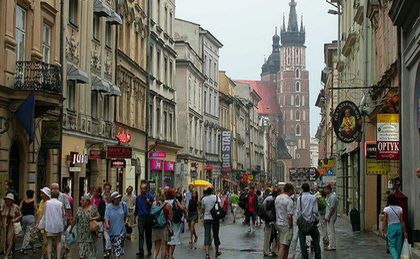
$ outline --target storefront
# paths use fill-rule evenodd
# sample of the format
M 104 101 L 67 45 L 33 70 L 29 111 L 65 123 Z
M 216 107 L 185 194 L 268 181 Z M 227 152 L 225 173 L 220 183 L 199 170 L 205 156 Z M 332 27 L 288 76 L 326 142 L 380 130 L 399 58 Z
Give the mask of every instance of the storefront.
M 175 170 L 177 150 L 181 147 L 165 145 L 158 143 L 152 152 L 149 153 L 149 168 L 150 172 L 148 180 L 150 182 L 154 182 L 158 188 L 162 188 L 166 186 L 171 187 L 180 187 L 175 185 L 175 181 L 176 177 L 179 173 Z

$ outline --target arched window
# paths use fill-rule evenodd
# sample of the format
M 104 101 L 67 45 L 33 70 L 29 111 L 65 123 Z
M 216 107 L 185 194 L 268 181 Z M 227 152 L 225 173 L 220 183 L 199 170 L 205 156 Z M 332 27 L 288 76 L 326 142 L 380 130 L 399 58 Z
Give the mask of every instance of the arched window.
M 295 128 L 295 135 L 297 136 L 301 136 L 301 128 L 300 124 L 297 124 Z
M 301 102 L 301 100 L 299 95 L 298 94 L 295 98 L 295 106 L 299 107 L 301 104 L 300 100 Z
M 300 121 L 300 112 L 301 111 L 297 110 L 296 109 L 295 116 L 296 121 Z
M 298 69 L 296 69 L 295 73 L 295 77 L 298 78 L 300 78 L 300 70 Z
M 295 87 L 296 92 L 300 92 L 301 90 L 301 86 L 300 82 L 296 82 Z

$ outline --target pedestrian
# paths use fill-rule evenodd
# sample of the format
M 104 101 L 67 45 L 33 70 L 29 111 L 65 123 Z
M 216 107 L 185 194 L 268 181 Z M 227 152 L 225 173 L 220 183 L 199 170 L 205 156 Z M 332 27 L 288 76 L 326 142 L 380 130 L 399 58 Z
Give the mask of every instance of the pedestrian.
M 195 243 L 196 244 L 198 240 L 198 236 L 196 232 L 195 226 L 198 221 L 198 192 L 194 191 L 188 205 L 188 215 L 187 219 L 189 227 L 190 233 L 190 239 L 189 243 L 191 248 L 193 248 Z
M 8 193 L 12 193 L 14 196 L 14 203 L 18 205 L 19 204 L 20 204 L 19 194 L 16 191 L 14 187 L 14 184 L 12 180 L 6 180 L 6 196 Z
M 192 197 L 194 190 L 194 185 L 190 184 L 188 188 L 188 191 L 184 193 L 184 203 L 186 207 L 187 209 L 189 205 L 189 201 L 193 198 Z
M 257 198 L 257 202 L 258 206 L 257 207 L 257 218 L 256 222 L 257 224 L 255 225 L 260 226 L 261 224 L 260 211 L 262 207 L 262 202 L 263 204 L 264 198 L 260 190 L 257 190 L 256 192 Z
M 294 187 L 291 183 L 286 183 L 281 194 L 277 196 L 275 200 L 276 218 L 276 222 L 275 227 L 278 233 L 279 250 L 278 259 L 288 259 L 288 253 L 291 242 L 293 235 L 293 212 L 294 214 L 293 205 L 293 201 L 290 196 L 294 193 Z
M 276 250 L 277 246 L 276 242 L 272 242 L 278 238 L 275 237 L 276 233 L 275 225 L 276 219 L 275 200 L 278 194 L 278 190 L 274 189 L 271 193 L 267 195 L 262 204 L 261 211 L 261 215 L 260 213 L 261 219 L 265 222 L 264 231 L 264 241 L 263 252 L 264 256 L 277 256 Z
M 175 191 L 175 189 L 172 189 L 167 192 L 167 198 L 166 202 L 172 205 L 173 218 L 172 220 L 173 224 L 172 225 L 173 234 L 171 237 L 170 241 L 168 242 L 169 248 L 169 259 L 173 259 L 173 255 L 175 250 L 176 245 L 180 245 L 181 244 L 180 240 L 180 236 L 182 229 L 183 219 L 185 212 L 186 214 L 186 210 L 182 202 L 182 194 L 178 192 Z
M 96 259 L 96 243 L 97 233 L 93 232 L 90 227 L 92 222 L 96 222 L 100 220 L 100 216 L 96 207 L 90 204 L 90 199 L 89 195 L 84 195 L 81 199 L 80 203 L 82 207 L 79 207 L 76 213 L 75 219 L 73 223 L 73 227 L 75 224 L 78 239 L 79 257 L 82 259 Z
M 126 195 L 124 195 L 122 201 L 126 204 L 128 212 L 128 225 L 129 227 L 133 227 L 136 223 L 134 212 L 135 212 L 136 201 L 136 197 L 134 193 L 133 195 L 133 188 L 132 186 L 128 186 L 126 190 Z M 127 234 L 126 238 L 129 239 L 131 239 L 131 234 Z
M 390 194 L 387 199 L 389 204 L 383 209 L 384 215 L 382 227 L 382 236 L 385 237 L 385 232 L 388 241 L 388 245 L 390 253 L 393 259 L 399 259 L 400 257 L 404 239 L 407 239 L 407 232 L 402 209 L 398 204 L 398 200 L 394 194 Z
M 52 183 L 50 186 L 51 191 L 51 195 L 53 192 L 58 192 L 59 194 L 58 200 L 63 204 L 65 212 L 64 225 L 64 229 L 66 229 L 66 228 L 72 220 L 72 208 L 66 194 L 61 192 L 60 189 L 60 187 L 58 183 Z
M 153 195 L 149 192 L 147 192 L 147 183 L 142 183 L 140 187 L 140 194 L 136 198 L 135 209 L 134 214 L 137 218 L 137 222 L 139 239 L 138 243 L 139 247 L 139 251 L 136 255 L 144 256 L 144 241 L 146 241 L 146 246 L 149 257 L 152 252 L 152 220 L 150 212 L 154 201 Z
M 74 205 L 74 201 L 72 195 L 71 197 L 70 188 L 69 186 L 66 186 L 63 191 L 64 191 L 65 196 L 66 195 L 70 205 L 70 206 L 73 211 Z
M 103 186 L 103 191 L 102 196 L 104 196 L 104 194 L 109 193 L 111 196 L 111 192 L 112 186 L 109 182 L 106 182 Z
M 14 242 L 16 237 L 15 232 L 15 224 L 20 224 L 20 220 L 22 216 L 18 205 L 15 204 L 15 198 L 12 192 L 9 192 L 4 198 L 4 204 L 1 210 L 1 222 L 0 222 L 2 242 L 2 246 L 4 253 L 4 258 L 7 259 L 12 257 Z
M 220 205 L 223 209 L 225 211 L 225 215 L 227 214 L 228 208 L 228 198 L 225 190 L 222 190 L 220 193 L 219 197 L 220 201 Z M 222 222 L 224 222 L 224 218 L 222 218 Z
M 216 249 L 215 254 L 216 258 L 222 254 L 219 249 L 221 243 L 219 236 L 219 231 L 220 223 L 218 219 L 213 219 L 211 211 L 215 206 L 216 202 L 218 202 L 218 198 L 213 193 L 212 187 L 208 187 L 204 192 L 204 196 L 201 200 L 201 206 L 202 210 L 201 213 L 204 220 L 204 242 L 206 255 L 206 259 L 210 258 L 209 254 L 209 250 L 212 240 L 211 232 L 213 232 L 213 236 L 214 244 Z
M 171 204 L 166 202 L 166 197 L 165 190 L 161 190 L 159 193 L 158 198 L 154 203 L 152 207 L 151 213 L 156 212 L 156 220 L 161 216 L 165 217 L 164 218 L 164 223 L 161 225 L 154 225 L 152 233 L 152 239 L 154 246 L 152 257 L 153 259 L 157 259 L 160 251 L 161 255 L 161 259 L 167 259 L 167 253 L 168 255 L 167 247 L 167 243 L 170 239 L 171 235 L 173 234 L 171 225 L 173 216 L 172 208 Z
M 235 190 L 233 194 L 232 193 L 230 201 L 231 203 L 231 211 L 233 219 L 233 223 L 236 223 L 236 217 L 237 211 L 239 207 L 238 203 L 239 201 L 238 191 Z
M 64 206 L 62 202 L 58 200 L 60 193 L 57 189 L 53 189 L 55 190 L 51 190 L 51 199 L 46 202 L 43 215 L 45 223 L 45 230 L 47 241 L 47 249 L 48 259 L 52 259 L 53 245 L 55 248 L 55 254 L 57 259 L 61 259 L 61 253 L 62 245 L 61 238 L 64 231 L 64 225 L 65 215 Z
M 316 193 L 317 200 L 319 217 L 320 233 L 322 237 L 324 248 L 328 248 L 328 243 L 327 222 L 325 221 L 325 217 L 327 205 L 326 196 L 326 192 L 323 190 L 318 190 L 317 195 Z
M 318 228 L 318 205 L 316 196 L 310 193 L 310 187 L 308 183 L 302 183 L 302 192 L 297 202 L 298 227 L 299 228 L 298 233 L 302 255 L 304 259 L 309 259 L 308 251 L 306 243 L 306 236 L 310 235 L 314 245 L 315 253 L 315 259 L 321 259 L 320 236 Z M 301 220 L 308 224 L 311 228 L 305 230 L 301 222 L 300 224 Z
M 44 216 L 45 206 L 48 200 L 50 200 L 51 196 L 51 192 L 50 188 L 46 187 L 45 187 L 40 190 L 41 196 L 41 201 L 38 207 L 36 214 L 35 230 L 40 241 L 41 241 L 42 251 L 42 258 L 48 257 L 47 247 L 48 243 L 45 231 L 45 220 Z
M 111 203 L 107 205 L 105 212 L 105 227 L 109 232 L 109 234 L 111 241 L 112 252 L 116 259 L 122 258 L 120 257 L 124 255 L 124 242 L 126 231 L 125 225 L 127 222 L 128 212 L 127 208 L 125 204 L 121 202 L 122 196 L 117 192 L 113 192 L 111 195 Z
M 253 233 L 255 224 L 256 224 L 256 220 L 258 209 L 258 198 L 255 192 L 255 187 L 251 186 L 249 190 L 249 194 L 247 195 L 246 204 L 245 203 L 246 209 L 246 213 L 245 211 L 246 218 L 246 222 L 247 222 L 249 226 L 248 233 Z
M 111 205 L 111 193 L 107 192 L 103 194 L 103 204 L 101 201 L 98 211 L 102 218 L 103 238 L 102 240 L 103 242 L 104 258 L 108 258 L 110 257 L 112 248 L 111 243 L 111 239 L 109 234 L 109 230 L 105 227 L 105 214 L 106 208 L 110 203 Z M 97 193 L 98 191 L 98 195 L 102 189 L 98 188 Z
M 34 196 L 34 191 L 32 190 L 27 190 L 26 193 L 26 198 L 20 202 L 20 210 L 22 214 L 22 228 L 23 232 L 22 233 L 24 238 L 22 244 L 21 249 L 21 253 L 23 254 L 27 254 L 26 251 L 27 247 L 30 243 L 30 235 L 35 225 L 35 215 L 37 208 L 37 204 L 35 203 Z M 32 245 L 32 250 L 34 247 L 32 243 Z
M 335 223 L 337 219 L 337 211 L 338 203 L 337 196 L 335 192 L 333 192 L 332 188 L 329 184 L 325 189 L 327 196 L 326 201 L 327 199 L 327 207 L 325 216 L 325 220 L 327 224 L 327 233 L 329 245 L 328 246 L 325 250 L 328 251 L 334 251 L 336 250 L 335 229 Z

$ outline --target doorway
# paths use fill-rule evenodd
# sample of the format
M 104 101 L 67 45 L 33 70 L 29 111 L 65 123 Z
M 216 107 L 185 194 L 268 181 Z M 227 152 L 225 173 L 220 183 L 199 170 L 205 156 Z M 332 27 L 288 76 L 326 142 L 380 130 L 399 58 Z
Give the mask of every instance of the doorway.
M 14 187 L 16 193 L 20 194 L 20 185 L 19 187 L 20 179 L 20 171 L 21 159 L 19 146 L 17 142 L 18 141 L 14 141 L 11 147 L 9 155 L 9 179 L 13 181 Z

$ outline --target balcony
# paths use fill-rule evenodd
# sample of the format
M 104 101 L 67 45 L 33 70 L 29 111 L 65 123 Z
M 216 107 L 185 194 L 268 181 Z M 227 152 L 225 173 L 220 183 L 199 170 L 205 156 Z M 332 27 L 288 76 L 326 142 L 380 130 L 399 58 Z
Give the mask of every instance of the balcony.
M 349 31 L 344 41 L 345 42 L 343 47 L 342 50 L 342 54 L 346 57 L 348 57 L 351 52 L 353 46 L 356 42 L 357 38 L 357 33 L 355 29 L 354 24 L 349 30 Z
M 16 78 L 15 89 L 22 90 L 47 92 L 48 93 L 62 95 L 61 75 L 59 66 L 46 63 L 39 61 L 16 61 Z

